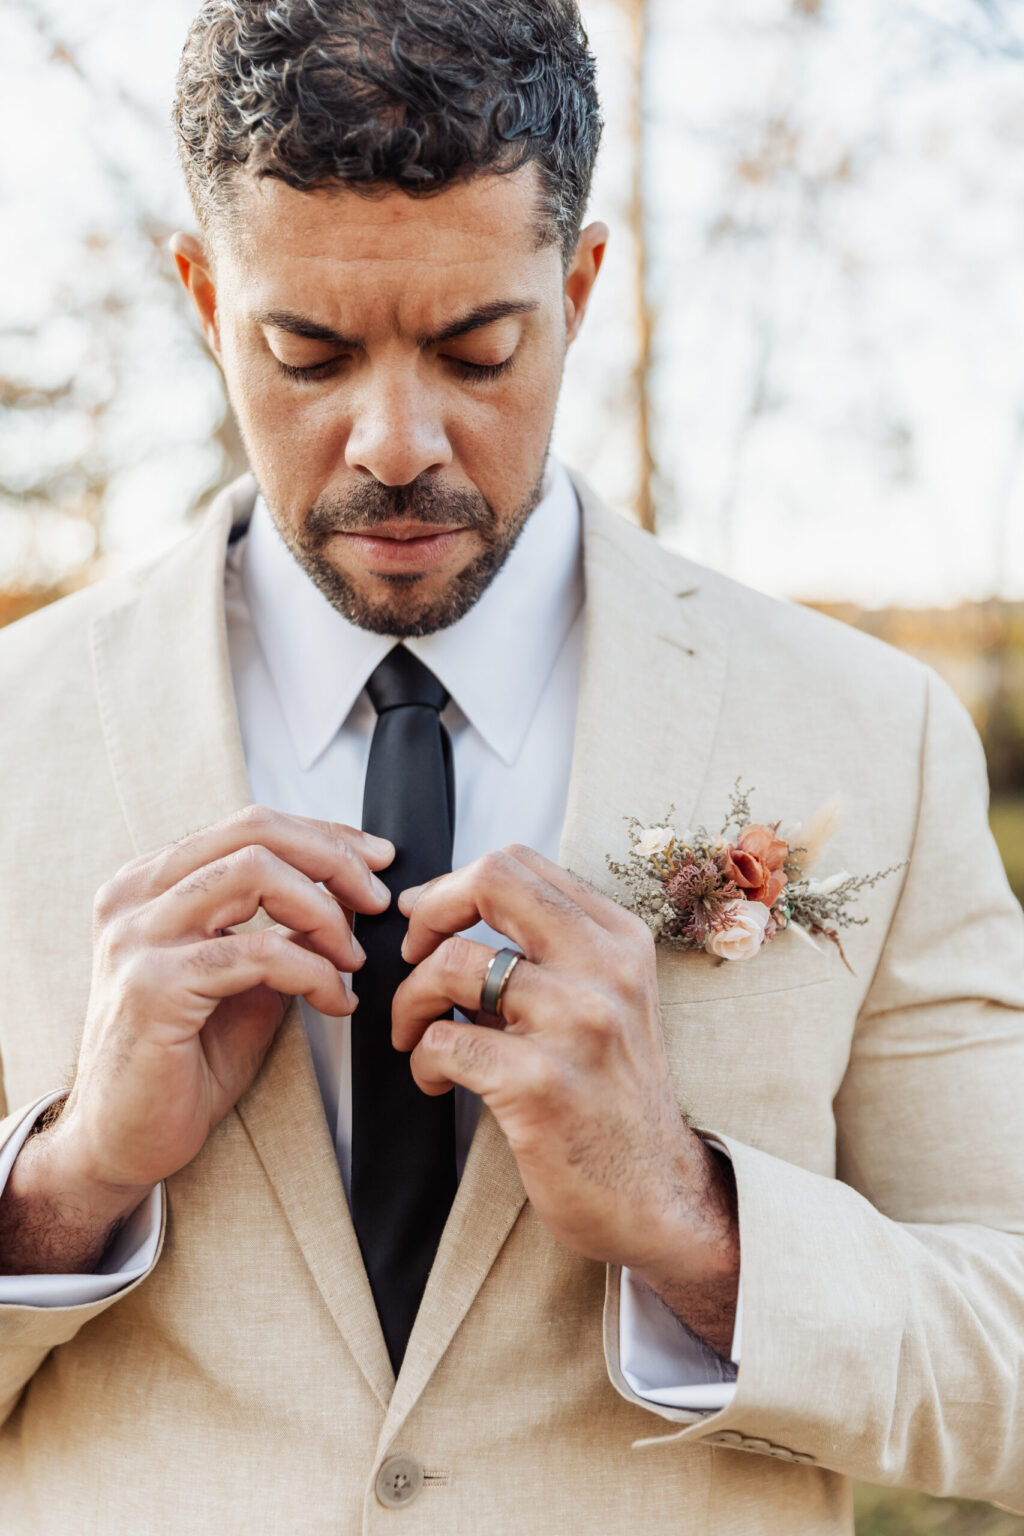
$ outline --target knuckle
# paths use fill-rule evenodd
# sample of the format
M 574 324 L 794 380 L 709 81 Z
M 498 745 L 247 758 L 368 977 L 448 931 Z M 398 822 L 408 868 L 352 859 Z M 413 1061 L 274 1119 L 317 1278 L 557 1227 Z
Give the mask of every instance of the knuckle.
M 475 871 L 479 879 L 486 884 L 492 884 L 506 877 L 514 860 L 504 851 L 494 851 L 484 853 L 476 862 Z
M 338 972 L 329 959 L 318 953 L 310 950 L 306 950 L 312 969 L 319 973 L 320 981 L 335 987 L 339 985 L 339 979 Z
M 170 990 L 167 962 L 159 952 L 149 951 L 137 951 L 124 959 L 118 968 L 118 982 L 121 993 L 128 1000 L 136 1001 L 156 997 L 166 998 Z
M 493 1044 L 486 1031 L 467 1031 L 459 1027 L 454 1027 L 450 1021 L 442 1019 L 432 1022 L 424 1034 L 422 1044 L 427 1050 L 455 1057 L 467 1068 L 473 1069 L 485 1066 L 493 1055 Z
M 541 1107 L 551 1107 L 561 1101 L 565 1092 L 565 1077 L 558 1064 L 549 1054 L 536 1054 L 526 1070 L 524 1087 L 526 1092 L 534 1103 Z
M 619 1011 L 610 998 L 601 993 L 591 993 L 586 1002 L 585 1027 L 593 1042 L 603 1045 L 609 1044 L 620 1033 L 621 1023 Z
M 654 936 L 646 922 L 634 913 L 629 913 L 630 923 L 630 938 L 646 965 L 654 959 L 655 953 L 655 943 Z
M 247 880 L 256 883 L 264 883 L 276 861 L 268 849 L 260 843 L 251 843 L 229 856 L 228 863 L 235 866 Z
M 287 942 L 274 928 L 263 928 L 239 937 L 250 958 L 258 964 L 268 964 L 276 960 L 283 953 L 283 945 Z
M 357 830 L 345 824 L 327 820 L 314 818 L 311 823 L 315 828 L 329 838 L 340 840 L 350 837 L 362 835 Z
M 647 977 L 646 956 L 640 953 L 637 947 L 631 946 L 620 947 L 610 963 L 611 975 L 618 988 L 625 993 L 632 995 L 646 989 Z
M 353 862 L 356 856 L 349 840 L 350 836 L 346 828 L 338 826 L 332 826 L 331 831 L 332 846 L 338 857 L 349 863 Z
M 93 906 L 94 917 L 98 923 L 105 925 L 111 920 L 118 909 L 120 902 L 120 888 L 118 877 L 114 876 L 102 884 L 95 894 Z
M 514 860 L 520 862 L 529 860 L 534 856 L 533 851 L 527 845 L 519 843 L 513 843 L 505 846 L 500 853 L 508 860 Z
M 251 834 L 266 833 L 278 824 L 280 814 L 261 804 L 250 804 L 235 813 L 231 820 L 233 824 L 247 830 Z
M 103 923 L 102 946 L 105 954 L 113 960 L 117 960 L 134 949 L 134 930 L 131 917 L 123 912 L 111 912 Z
M 464 972 L 474 956 L 475 947 L 471 941 L 460 935 L 453 935 L 445 939 L 436 950 L 437 964 L 443 975 L 447 976 L 460 975 Z

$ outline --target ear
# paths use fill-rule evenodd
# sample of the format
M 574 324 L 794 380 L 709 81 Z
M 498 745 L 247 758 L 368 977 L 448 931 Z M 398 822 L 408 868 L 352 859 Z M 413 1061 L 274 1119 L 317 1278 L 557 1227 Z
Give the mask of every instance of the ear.
M 202 243 L 196 236 L 177 232 L 168 243 L 180 276 L 192 300 L 208 343 L 215 357 L 220 361 L 221 356 L 219 328 L 217 318 L 216 287 L 212 264 Z
M 565 284 L 565 306 L 567 341 L 570 345 L 579 333 L 594 286 L 604 258 L 610 234 L 607 225 L 596 221 L 582 231 Z

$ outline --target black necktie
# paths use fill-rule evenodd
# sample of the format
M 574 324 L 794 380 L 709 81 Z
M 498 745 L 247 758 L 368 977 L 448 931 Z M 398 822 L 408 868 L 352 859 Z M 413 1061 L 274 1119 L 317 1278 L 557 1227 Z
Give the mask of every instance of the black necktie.
M 354 979 L 359 1002 L 352 1020 L 352 1216 L 392 1364 L 397 1375 L 456 1187 L 453 1095 L 429 1098 L 414 1083 L 407 1054 L 397 1052 L 391 1044 L 391 1008 L 394 991 L 411 970 L 399 953 L 408 923 L 397 908 L 397 894 L 451 869 L 455 803 L 450 738 L 439 717 L 450 697 L 436 677 L 403 646 L 395 647 L 370 678 L 366 688 L 378 714 L 365 781 L 362 827 L 395 843 L 395 862 L 380 875 L 394 896 L 390 908 L 379 916 L 358 915 L 355 927 L 368 958 Z

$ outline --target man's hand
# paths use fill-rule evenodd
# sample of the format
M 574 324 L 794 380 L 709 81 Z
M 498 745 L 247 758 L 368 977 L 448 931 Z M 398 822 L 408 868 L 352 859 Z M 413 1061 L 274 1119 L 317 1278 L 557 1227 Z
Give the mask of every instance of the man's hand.
M 735 1197 L 729 1165 L 686 1126 L 671 1086 L 663 1040 L 652 937 L 641 920 L 527 847 L 514 846 L 399 896 L 399 909 L 410 918 L 403 954 L 416 968 L 395 993 L 392 1037 L 397 1048 L 411 1052 L 411 1069 L 422 1091 L 439 1095 L 458 1083 L 481 1095 L 507 1136 L 532 1205 L 555 1238 L 586 1257 L 627 1266 L 650 1284 L 689 1328 L 727 1357 L 731 1344 L 740 1263 Z M 505 987 L 500 1030 L 437 1017 L 452 1006 L 474 1016 L 493 949 L 458 935 L 481 919 L 513 940 L 524 953 Z
M 393 844 L 344 826 L 251 807 L 126 866 L 98 894 L 94 909 L 94 975 L 76 1078 L 63 1114 L 53 1127 L 28 1141 L 15 1163 L 0 1205 L 0 1272 L 80 1271 L 94 1266 L 113 1227 L 136 1207 L 152 1186 L 190 1162 L 254 1079 L 293 995 L 303 995 L 325 1015 L 351 1015 L 357 1000 L 340 973 L 356 972 L 366 957 L 351 931 L 351 912 L 376 913 L 388 907 L 389 892 L 373 873 L 394 859 Z M 235 934 L 261 907 L 274 922 L 260 931 Z

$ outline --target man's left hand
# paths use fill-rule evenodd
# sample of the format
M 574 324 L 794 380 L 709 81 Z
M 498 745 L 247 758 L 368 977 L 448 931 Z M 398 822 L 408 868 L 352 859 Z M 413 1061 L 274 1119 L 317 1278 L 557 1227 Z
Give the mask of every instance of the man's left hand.
M 399 896 L 399 907 L 410 923 L 402 954 L 416 968 L 395 992 L 392 1035 L 396 1048 L 411 1052 L 412 1073 L 423 1092 L 440 1095 L 457 1083 L 480 1095 L 505 1133 L 536 1213 L 558 1242 L 591 1259 L 627 1266 L 650 1285 L 690 1329 L 727 1357 L 731 1345 L 739 1267 L 735 1194 L 730 1165 L 689 1128 L 673 1093 L 663 1039 L 653 940 L 644 923 L 579 879 L 527 847 L 510 847 Z M 461 935 L 481 919 L 524 952 L 503 993 L 501 1020 L 479 1013 L 482 988 L 495 949 Z M 497 1029 L 437 1017 L 452 1006 Z

